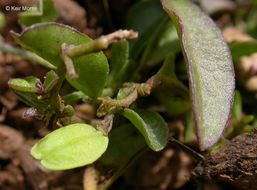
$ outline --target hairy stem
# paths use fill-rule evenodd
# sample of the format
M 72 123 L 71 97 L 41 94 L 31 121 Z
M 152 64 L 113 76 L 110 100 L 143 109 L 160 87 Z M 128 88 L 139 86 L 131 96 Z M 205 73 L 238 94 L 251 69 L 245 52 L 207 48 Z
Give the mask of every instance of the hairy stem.
M 91 53 L 98 52 L 107 48 L 108 48 L 109 45 L 118 41 L 128 39 L 132 39 L 137 38 L 138 34 L 139 33 L 132 31 L 134 30 L 119 30 L 107 35 L 104 35 L 91 42 L 84 44 L 83 44 L 76 46 L 72 46 L 68 48 L 67 48 L 66 52 L 67 56 L 71 57 L 72 58 L 83 55 Z
M 108 114 L 103 118 L 105 119 L 98 121 L 93 122 L 95 123 L 91 123 L 91 124 L 95 125 L 97 129 L 101 131 L 107 136 L 110 131 L 111 131 L 113 124 L 114 114 Z
M 65 70 L 64 68 L 59 66 L 56 71 L 58 76 L 59 76 L 59 79 L 57 83 L 53 89 L 54 90 L 50 91 L 49 98 L 50 105 L 52 106 L 53 110 L 55 110 L 56 113 L 62 113 L 64 109 L 64 104 L 60 95 L 59 94 L 60 90 L 65 79 Z
M 66 54 L 65 50 L 70 47 L 71 46 L 69 46 L 65 43 L 63 43 L 61 47 L 61 53 L 63 61 L 65 65 L 67 71 L 71 79 L 72 80 L 76 80 L 78 76 L 77 75 L 75 71 L 75 69 L 71 58 Z
M 130 106 L 130 104 L 132 104 L 138 97 L 138 95 L 137 88 L 135 88 L 132 93 L 127 96 L 126 98 L 120 100 L 109 98 L 111 97 L 107 97 L 103 100 L 103 104 L 111 107 L 113 106 L 114 107 L 125 107 L 125 108 Z
M 161 77 L 157 74 L 153 76 L 144 83 L 139 83 L 141 84 L 135 83 L 125 83 L 125 88 L 131 88 L 131 90 L 130 92 L 125 98 L 121 99 L 113 99 L 109 97 L 106 97 L 102 102 L 102 103 L 97 112 L 97 116 L 100 117 L 101 117 L 111 112 L 112 113 L 119 111 L 122 108 L 128 108 L 132 103 L 136 101 L 139 96 L 146 96 L 150 95 L 152 91 L 162 83 L 162 81 Z
M 69 75 L 72 80 L 76 80 L 77 79 L 77 75 L 74 68 L 72 61 L 72 58 L 78 57 L 79 56 L 97 52 L 101 51 L 109 47 L 111 44 L 121 40 L 137 38 L 138 34 L 139 33 L 132 31 L 134 30 L 119 30 L 107 35 L 104 35 L 88 43 L 83 44 L 75 46 L 74 45 L 70 45 L 62 44 L 61 51 L 62 57 Z

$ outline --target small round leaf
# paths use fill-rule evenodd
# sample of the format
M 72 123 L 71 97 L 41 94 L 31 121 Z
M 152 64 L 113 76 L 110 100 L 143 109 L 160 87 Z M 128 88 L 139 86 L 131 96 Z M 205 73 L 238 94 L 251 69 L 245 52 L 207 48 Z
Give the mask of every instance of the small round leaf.
M 82 166 L 93 163 L 96 160 L 104 153 L 107 148 L 108 142 L 108 137 L 104 136 L 102 132 L 97 130 L 93 127 L 89 125 L 85 124 L 72 124 L 65 127 L 56 130 L 46 136 L 33 146 L 31 150 L 31 154 L 35 159 L 41 160 L 41 164 L 45 167 L 52 170 L 62 170 L 74 168 Z

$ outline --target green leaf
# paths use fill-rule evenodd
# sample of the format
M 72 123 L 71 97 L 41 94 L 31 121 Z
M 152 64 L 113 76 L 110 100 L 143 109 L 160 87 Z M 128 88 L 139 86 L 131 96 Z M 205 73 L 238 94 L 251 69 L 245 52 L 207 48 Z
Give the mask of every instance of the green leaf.
M 42 0 L 43 4 L 42 8 L 43 12 L 42 15 L 34 15 L 36 14 L 35 12 L 33 17 L 32 13 L 33 15 L 33 10 L 29 10 L 23 13 L 22 14 L 20 17 L 20 23 L 26 26 L 29 26 L 38 23 L 49 22 L 53 22 L 56 20 L 57 16 L 57 12 L 55 7 L 52 1 L 53 0 Z M 40 2 L 39 0 L 36 6 L 38 9 L 39 11 L 40 9 Z M 38 10 L 37 12 L 39 12 Z
M 15 92 L 18 96 L 21 101 L 30 106 L 39 110 L 51 110 L 51 106 L 39 100 L 37 95 L 33 93 L 29 92 L 27 92 L 15 91 Z
M 66 74 L 66 78 L 71 85 L 78 90 L 82 91 L 84 93 L 90 97 L 94 99 L 100 96 L 101 96 L 103 90 L 108 76 L 109 71 L 109 67 L 108 62 L 104 54 L 98 53 L 98 55 L 96 54 L 91 54 L 84 56 L 82 56 L 76 59 L 73 62 L 76 72 L 79 76 L 78 79 L 74 80 L 74 81 L 70 79 L 68 74 Z
M 240 121 L 241 123 L 248 124 L 254 120 L 254 116 L 252 115 L 247 115 L 249 116 L 244 116 Z
M 131 158 L 145 146 L 145 141 L 142 135 L 137 132 L 133 126 L 134 125 L 128 124 L 130 125 L 124 125 L 120 127 L 113 130 L 109 135 L 110 142 L 106 151 L 103 155 L 99 160 L 101 162 L 106 165 L 117 166 L 115 167 L 120 167 L 125 164 L 131 160 Z
M 244 20 L 246 31 L 249 34 L 254 38 L 256 39 L 257 37 L 257 32 L 256 34 L 257 26 L 257 21 L 256 23 L 257 17 L 257 8 L 256 3 L 255 1 L 255 6 L 252 6 L 252 8 L 247 10 L 245 8 L 245 15 L 241 15 L 237 17 L 239 18 L 241 17 L 242 19 L 242 16 L 246 16 L 247 14 L 247 16 Z M 238 9 L 241 10 L 242 12 L 242 9 Z
M 252 54 L 257 52 L 257 41 L 254 41 L 250 42 L 235 42 L 229 45 L 231 52 L 232 58 L 234 62 L 238 61 L 242 56 L 248 56 Z
M 111 71 L 110 75 L 116 75 L 118 74 L 120 70 L 123 66 L 128 60 L 128 52 L 129 48 L 128 46 L 128 42 L 126 41 L 123 42 L 119 41 L 112 45 L 111 52 L 110 65 L 111 63 Z
M 45 80 L 43 85 L 44 87 L 45 93 L 49 92 L 55 85 L 57 82 L 59 78 L 57 74 L 53 71 L 52 70 L 50 71 L 46 74 Z
M 34 92 L 34 93 L 38 92 L 38 89 L 36 87 L 26 80 L 22 79 L 18 79 L 18 78 L 16 79 L 10 79 L 8 82 L 9 87 L 13 88 L 15 90 L 25 92 Z
M 43 85 L 42 84 L 39 78 L 32 76 L 28 76 L 30 77 L 26 77 L 25 80 L 29 82 L 33 87 L 37 89 L 37 93 L 43 93 L 44 91 Z
M 112 45 L 111 52 L 110 64 L 111 70 L 109 77 L 109 85 L 115 87 L 120 87 L 121 83 L 122 83 L 120 75 L 121 69 L 127 64 L 128 60 L 129 49 L 127 40 L 126 42 L 117 42 L 116 43 Z
M 176 85 L 183 85 L 177 78 L 175 71 L 175 58 L 174 53 L 170 53 L 166 58 L 162 66 L 159 70 L 157 74 L 164 80 L 164 83 L 168 83 Z
M 61 45 L 64 43 L 76 45 L 83 43 L 87 43 L 91 41 L 91 39 L 78 32 L 78 31 L 68 26 L 62 24 L 52 23 L 45 23 L 41 24 L 36 24 L 26 28 L 21 34 L 16 33 L 12 30 L 11 33 L 13 37 L 19 44 L 28 49 L 34 52 L 55 66 L 64 66 L 60 54 Z
M 65 127 L 60 128 L 52 132 L 39 141 L 37 144 L 35 144 L 31 150 L 31 154 L 35 159 L 41 160 L 41 164 L 45 167 L 52 170 L 62 170 L 74 168 L 79 167 L 93 163 L 96 160 L 104 153 L 107 148 L 108 142 L 108 137 L 104 136 L 102 133 L 91 126 L 86 124 L 72 124 Z
M 195 128 L 193 118 L 193 113 L 191 109 L 187 114 L 186 116 L 186 120 L 184 132 L 184 142 L 189 143 L 193 141 L 196 141 L 195 130 Z
M 166 57 L 166 58 L 161 68 L 158 72 L 158 75 L 162 78 L 163 84 L 159 87 L 158 87 L 154 93 L 157 98 L 162 105 L 166 108 L 166 112 L 170 115 L 178 115 L 188 111 L 191 107 L 188 88 L 184 86 L 184 84 L 178 80 L 175 73 L 174 55 L 173 53 Z
M 65 104 L 71 104 L 85 97 L 86 96 L 83 92 L 79 91 L 78 91 L 71 93 L 64 96 L 62 98 Z
M 237 90 L 236 89 L 234 96 L 234 101 L 232 109 L 232 113 L 233 115 L 236 119 L 237 120 L 239 121 L 241 119 L 242 109 L 242 102 L 240 92 Z
M 163 20 L 166 20 L 166 16 L 164 13 L 158 0 L 146 0 L 148 1 L 144 1 L 140 2 L 131 8 L 128 13 L 127 18 L 127 28 L 135 30 L 135 31 L 139 32 L 139 36 L 137 39 L 133 40 L 130 41 L 130 54 L 131 58 L 136 59 L 137 57 L 143 49 L 147 44 L 151 37 L 151 36 L 155 34 L 156 29 L 161 29 L 160 25 L 161 27 L 163 24 Z
M 227 123 L 232 105 L 235 82 L 234 81 L 234 70 L 229 51 L 220 31 L 212 20 L 195 5 L 191 2 L 187 0 L 162 0 L 162 4 L 164 9 L 169 15 L 175 24 L 177 29 L 184 55 L 188 65 L 188 69 L 191 93 L 192 104 L 193 104 L 194 119 L 196 123 L 196 131 L 200 149 L 204 150 L 214 145 L 219 139 Z
M 168 129 L 166 124 L 162 117 L 157 113 L 155 112 L 140 110 L 136 110 L 136 111 L 129 109 L 124 109 L 123 114 L 124 117 L 131 121 L 131 122 L 139 131 L 144 137 L 148 145 L 151 149 L 155 151 L 159 151 L 163 149 L 166 145 L 168 140 Z
M 147 1 L 142 1 L 136 4 L 129 10 L 126 21 L 127 23 L 127 28 L 130 28 L 135 30 L 140 33 L 141 33 L 151 26 L 153 23 L 165 15 L 163 12 L 160 2 L 157 0 L 145 0 Z M 148 18 L 150 17 L 151 19 Z
M 180 50 L 180 46 L 175 26 L 171 23 L 170 22 L 165 25 L 165 26 L 161 31 L 161 32 L 157 37 L 157 39 L 154 39 L 154 42 L 149 44 L 148 47 L 150 44 L 149 51 L 148 49 L 149 53 L 148 55 L 145 59 L 150 61 L 156 63 L 163 61 L 166 56 L 171 52 L 172 52 L 175 54 L 179 52 Z
M 42 84 L 39 78 L 33 76 L 29 76 L 24 79 L 29 82 L 33 87 L 35 87 L 40 84 L 41 86 Z
M 182 114 L 189 110 L 191 108 L 191 104 L 188 92 L 185 91 L 180 89 L 181 88 L 174 87 L 167 85 L 163 85 L 157 89 L 156 90 L 154 93 L 160 103 L 160 104 L 164 106 L 166 110 L 165 110 L 168 115 L 175 116 Z
M 46 23 L 44 24 L 39 24 L 33 25 L 27 28 L 20 34 L 12 32 L 12 34 L 16 41 L 24 47 L 34 52 L 40 56 L 54 65 L 60 67 L 64 67 L 63 62 L 60 55 L 60 49 L 62 44 L 65 43 L 69 45 L 77 45 L 93 41 L 90 38 L 80 33 L 76 30 L 68 26 L 60 24 L 54 23 Z M 97 53 L 94 53 L 78 57 L 73 59 L 73 63 L 76 71 L 79 76 L 77 80 L 73 81 L 66 75 L 67 80 L 69 81 L 72 86 L 86 94 L 92 98 L 95 98 L 101 95 L 103 89 L 106 82 L 109 70 L 109 66 L 105 55 L 101 52 Z
M 124 82 L 131 80 L 132 75 L 133 77 L 134 72 L 138 66 L 138 65 L 134 60 L 130 59 L 122 68 L 119 74 L 120 79 L 121 83 Z

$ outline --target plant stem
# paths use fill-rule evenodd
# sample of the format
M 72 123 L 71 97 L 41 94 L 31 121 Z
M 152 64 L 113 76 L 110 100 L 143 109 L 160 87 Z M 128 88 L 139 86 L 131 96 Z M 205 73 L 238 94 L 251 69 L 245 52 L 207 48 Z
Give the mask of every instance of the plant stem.
M 51 92 L 50 93 L 50 97 L 49 95 L 50 100 L 50 104 L 53 108 L 54 111 L 58 113 L 59 111 L 61 114 L 64 108 L 64 103 L 62 102 L 62 98 L 60 97 L 59 92 L 64 80 L 65 80 L 65 69 L 63 67 L 59 66 L 58 65 L 57 72 L 56 70 L 58 77 L 59 75 L 59 79 L 57 83 Z
M 51 69 L 56 70 L 56 67 L 47 61 L 40 57 L 34 53 L 23 49 L 13 47 L 7 44 L 0 42 L 0 51 L 1 51 L 5 53 L 9 53 L 11 54 L 20 56 L 27 60 L 31 61 L 36 62 L 41 65 L 47 68 Z
M 102 102 L 102 103 L 97 112 L 97 116 L 100 117 L 101 117 L 111 112 L 114 113 L 120 110 L 120 108 L 128 108 L 132 103 L 136 101 L 139 96 L 146 96 L 150 95 L 152 91 L 162 83 L 161 77 L 157 74 L 153 76 L 144 83 L 139 84 L 137 83 L 127 83 L 125 84 L 125 88 L 131 88 L 131 93 L 124 98 L 120 100 L 118 99 L 113 99 L 109 97 L 106 97 Z
M 119 30 L 107 35 L 104 35 L 88 43 L 83 44 L 75 46 L 73 45 L 62 44 L 61 49 L 61 54 L 68 73 L 71 79 L 72 80 L 76 80 L 78 76 L 77 75 L 74 68 L 73 64 L 72 59 L 79 56 L 88 54 L 98 52 L 107 48 L 111 44 L 121 40 L 137 38 L 138 34 L 139 33 L 132 31 L 134 30 Z
M 194 158 L 200 161 L 204 160 L 204 156 L 201 154 L 197 152 L 191 148 L 187 146 L 179 141 L 172 137 L 171 138 L 170 136 L 169 141 L 174 143 L 184 150 L 186 152 L 193 156 Z
M 72 60 L 66 53 L 66 49 L 70 47 L 71 46 L 69 46 L 65 43 L 63 43 L 61 47 L 61 53 L 63 61 L 66 67 L 66 69 L 71 79 L 72 80 L 76 80 L 78 76 L 77 75 L 75 71 L 75 70 Z
M 87 167 L 84 173 L 83 180 L 83 189 L 86 190 L 98 190 L 99 173 L 95 168 L 94 165 L 91 165 Z
M 139 94 L 142 96 L 146 96 L 150 95 L 153 90 L 162 84 L 163 80 L 161 76 L 158 73 L 154 75 L 150 78 L 144 83 L 140 84 L 140 87 L 138 89 Z
M 135 88 L 132 93 L 127 96 L 126 98 L 120 100 L 109 98 L 111 97 L 107 97 L 103 100 L 103 104 L 111 107 L 124 107 L 126 108 L 130 106 L 138 97 L 138 95 L 137 88 Z
M 83 44 L 76 46 L 71 46 L 65 50 L 67 56 L 68 56 L 71 58 L 91 53 L 98 52 L 107 48 L 108 48 L 109 45 L 118 41 L 128 39 L 132 39 L 137 38 L 138 34 L 139 33 L 132 31 L 134 30 L 119 30 L 107 35 L 104 35 L 91 42 L 84 44 Z
M 113 125 L 114 114 L 107 114 L 104 118 L 104 119 L 99 121 L 95 121 L 95 123 L 90 123 L 96 126 L 96 130 L 97 129 L 103 132 L 104 134 L 104 135 L 108 136 L 108 134 L 111 130 Z

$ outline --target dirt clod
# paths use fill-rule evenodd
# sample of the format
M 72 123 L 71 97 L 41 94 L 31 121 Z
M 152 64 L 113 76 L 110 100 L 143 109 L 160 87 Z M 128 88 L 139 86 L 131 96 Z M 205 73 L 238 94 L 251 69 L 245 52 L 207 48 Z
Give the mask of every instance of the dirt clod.
M 210 179 L 224 181 L 228 182 L 242 190 L 252 190 L 256 189 L 257 183 L 257 130 L 256 128 L 250 133 L 243 134 L 238 136 L 231 141 L 226 143 L 225 145 L 220 148 L 213 151 L 205 157 L 204 161 L 200 162 L 196 168 L 195 167 L 194 174 L 197 176 L 201 176 Z

